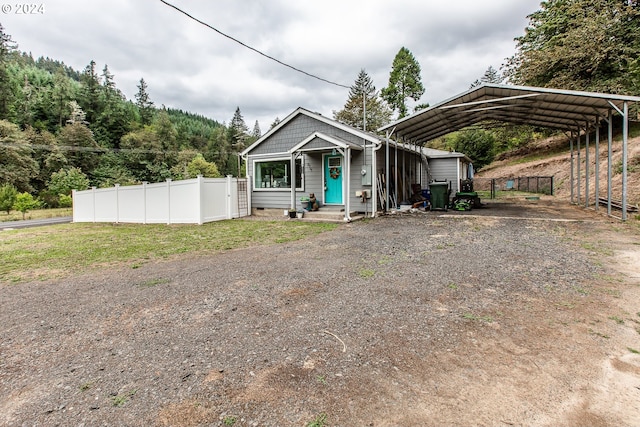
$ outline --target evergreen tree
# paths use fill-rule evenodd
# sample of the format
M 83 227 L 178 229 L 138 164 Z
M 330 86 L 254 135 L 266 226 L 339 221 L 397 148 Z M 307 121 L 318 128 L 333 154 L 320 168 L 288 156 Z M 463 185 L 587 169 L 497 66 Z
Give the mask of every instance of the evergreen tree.
M 248 136 L 249 129 L 245 122 L 239 107 L 237 107 L 234 114 L 229 126 L 229 132 L 228 139 L 236 150 L 240 151 L 245 148 L 244 144 Z
M 136 104 L 138 107 L 140 115 L 140 120 L 142 125 L 150 125 L 153 119 L 154 109 L 154 103 L 150 99 L 149 95 L 147 91 L 148 87 L 146 83 L 142 77 L 138 85 L 137 84 L 138 91 L 135 96 Z
M 61 128 L 65 122 L 66 117 L 70 114 L 70 104 L 73 94 L 71 84 L 68 77 L 67 77 L 62 69 L 58 69 L 54 75 L 54 79 L 51 98 L 53 110 L 57 119 L 57 127 Z
M 11 109 L 13 98 L 13 92 L 11 88 L 11 83 L 8 71 L 8 67 L 11 54 L 17 47 L 9 34 L 5 33 L 4 28 L 0 22 L 0 120 L 9 120 L 11 115 Z
M 93 136 L 92 132 L 86 124 L 81 119 L 81 114 L 77 120 L 70 120 L 68 124 L 61 129 L 58 139 L 60 146 L 65 147 L 68 151 L 66 156 L 70 166 L 77 167 L 89 176 L 98 164 L 99 160 L 99 154 L 101 151 Z
M 471 84 L 470 89 L 481 85 L 484 83 L 499 84 L 503 82 L 503 78 L 498 71 L 491 66 L 490 65 L 481 78 L 476 80 Z
M 390 73 L 389 82 L 387 87 L 381 90 L 381 97 L 388 103 L 390 107 L 399 112 L 399 118 L 406 117 L 408 109 L 406 103 L 408 98 L 418 101 L 425 91 L 420 75 L 421 69 L 419 64 L 411 52 L 403 46 L 393 59 L 392 69 Z
M 276 117 L 270 126 L 270 129 L 272 129 L 278 125 L 281 121 L 279 118 L 280 117 Z
M 20 191 L 25 191 L 30 192 L 34 190 L 30 182 L 31 178 L 37 176 L 38 172 L 38 165 L 33 158 L 33 150 L 25 141 L 23 132 L 16 125 L 5 120 L 0 120 L 0 183 L 6 183 L 14 185 Z
M 96 63 L 92 60 L 90 63 L 85 69 L 81 77 L 81 81 L 83 86 L 80 98 L 78 102 L 86 114 L 86 119 L 90 124 L 94 124 L 101 111 L 100 95 L 101 89 L 100 81 L 95 69 Z
M 354 84 L 350 87 L 348 99 L 343 109 L 333 113 L 334 119 L 359 129 L 365 129 L 369 131 L 373 131 L 389 123 L 391 118 L 392 113 L 388 106 L 380 99 L 371 79 L 363 68 L 361 69 Z M 366 110 L 366 121 L 364 116 Z
M 259 139 L 261 136 L 261 131 L 258 120 L 256 120 L 251 135 L 254 139 L 255 140 Z

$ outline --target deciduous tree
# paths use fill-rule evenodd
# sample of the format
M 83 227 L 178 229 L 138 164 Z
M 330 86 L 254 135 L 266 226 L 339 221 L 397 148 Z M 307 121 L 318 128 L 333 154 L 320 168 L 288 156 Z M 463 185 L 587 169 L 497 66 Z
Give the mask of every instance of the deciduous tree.
M 640 52 L 640 3 L 636 1 L 608 0 L 549 0 L 541 2 L 541 9 L 528 16 L 529 24 L 524 35 L 516 38 L 517 52 L 505 65 L 505 72 L 511 82 L 526 85 L 615 93 L 638 94 L 639 85 L 632 77 Z

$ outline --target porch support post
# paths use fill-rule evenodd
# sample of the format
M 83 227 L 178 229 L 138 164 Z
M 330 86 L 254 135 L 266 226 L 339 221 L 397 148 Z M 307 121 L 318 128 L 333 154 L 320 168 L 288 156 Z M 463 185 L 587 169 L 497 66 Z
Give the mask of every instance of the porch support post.
M 290 199 L 291 204 L 290 209 L 296 209 L 296 166 L 295 168 L 296 160 L 296 154 L 292 152 L 290 160 L 290 173 L 291 201 Z
M 343 193 L 345 198 L 344 202 L 345 206 L 345 210 L 344 217 L 345 221 L 351 221 L 350 212 L 350 202 L 351 196 L 350 192 L 351 184 L 350 186 L 351 158 L 351 148 L 347 146 L 345 149 L 345 160 L 343 168 L 344 169 L 343 173 L 344 177 L 343 181 L 344 189 Z

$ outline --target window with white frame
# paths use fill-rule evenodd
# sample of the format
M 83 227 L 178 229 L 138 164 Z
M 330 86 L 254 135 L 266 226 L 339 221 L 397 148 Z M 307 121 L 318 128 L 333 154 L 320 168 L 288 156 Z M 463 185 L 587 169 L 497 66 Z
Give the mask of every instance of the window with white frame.
M 268 160 L 258 160 L 254 161 L 254 188 L 258 190 L 291 189 L 291 163 L 290 159 L 270 159 Z M 303 190 L 303 163 L 302 158 L 295 159 L 295 178 L 296 190 Z

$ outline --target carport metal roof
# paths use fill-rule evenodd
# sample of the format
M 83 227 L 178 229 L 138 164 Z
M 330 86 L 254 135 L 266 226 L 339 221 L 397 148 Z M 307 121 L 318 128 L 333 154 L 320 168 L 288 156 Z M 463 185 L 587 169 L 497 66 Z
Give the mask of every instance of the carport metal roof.
M 625 103 L 640 102 L 640 97 L 533 87 L 487 84 L 483 84 L 426 109 L 382 127 L 380 131 L 390 131 L 398 138 L 418 144 L 422 144 L 447 134 L 482 121 L 499 121 L 572 131 L 595 125 L 602 118 L 607 118 L 612 109 L 622 115 Z
M 433 106 L 380 128 L 380 132 L 386 132 L 387 136 L 420 145 L 447 134 L 480 122 L 496 121 L 550 128 L 566 131 L 576 132 L 578 147 L 578 204 L 580 200 L 580 131 L 584 131 L 587 147 L 589 143 L 589 131 L 596 128 L 596 138 L 599 138 L 598 130 L 600 121 L 609 122 L 609 148 L 611 144 L 612 115 L 619 114 L 623 119 L 623 178 L 622 201 L 623 207 L 622 220 L 626 219 L 626 173 L 627 167 L 628 109 L 630 103 L 640 102 L 640 97 L 611 94 L 533 87 L 490 84 L 483 84 Z M 572 138 L 571 143 L 572 174 L 571 191 L 571 201 L 574 202 L 573 162 L 574 154 Z M 585 180 L 587 207 L 589 203 L 588 183 L 589 165 L 587 160 Z M 608 211 L 611 215 L 611 185 L 609 172 Z M 598 205 L 596 184 L 596 209 Z

